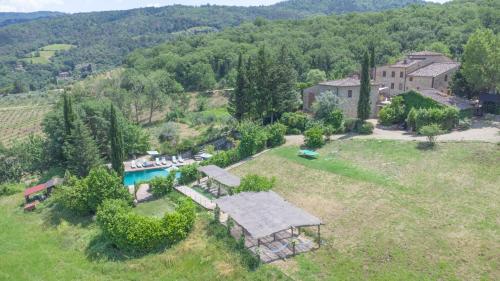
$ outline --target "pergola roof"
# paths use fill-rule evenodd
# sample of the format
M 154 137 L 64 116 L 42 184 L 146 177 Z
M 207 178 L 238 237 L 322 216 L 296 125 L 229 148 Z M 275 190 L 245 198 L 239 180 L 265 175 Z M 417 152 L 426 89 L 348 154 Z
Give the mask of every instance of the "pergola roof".
M 203 166 L 198 168 L 198 172 L 199 171 L 205 174 L 209 177 L 226 186 L 231 187 L 238 187 L 240 184 L 240 178 L 215 165 L 209 165 L 207 166 Z
M 33 187 L 29 188 L 24 191 L 24 196 L 26 197 L 44 190 L 48 188 L 56 186 L 62 184 L 64 180 L 60 178 L 54 178 L 45 183 L 37 185 Z
M 233 220 L 247 231 L 253 238 L 257 239 L 262 238 L 287 229 L 291 227 L 311 226 L 323 224 L 320 219 L 291 204 L 272 191 L 266 192 L 245 192 L 232 196 L 228 196 L 217 199 L 215 202 L 223 213 L 227 213 Z

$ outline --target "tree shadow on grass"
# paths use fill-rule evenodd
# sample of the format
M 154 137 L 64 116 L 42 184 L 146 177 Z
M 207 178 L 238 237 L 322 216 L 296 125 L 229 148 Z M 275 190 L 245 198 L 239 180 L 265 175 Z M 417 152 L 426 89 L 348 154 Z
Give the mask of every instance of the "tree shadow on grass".
M 417 142 L 417 144 L 416 148 L 419 150 L 424 151 L 428 151 L 435 150 L 437 147 L 436 143 L 426 142 Z
M 73 212 L 63 207 L 59 203 L 53 202 L 47 202 L 47 205 L 45 206 L 46 210 L 43 217 L 44 226 L 51 227 L 56 227 L 63 222 L 67 222 L 72 225 L 83 227 L 86 227 L 93 223 L 92 216 L 88 215 L 84 216 L 76 214 Z
M 125 251 L 121 250 L 115 245 L 102 233 L 99 234 L 94 236 L 85 249 L 85 254 L 88 260 L 93 261 L 101 261 L 101 260 L 117 262 L 128 260 L 136 259 L 152 254 L 157 254 L 162 252 L 169 248 L 168 242 L 160 246 L 156 249 L 147 252 L 135 251 Z

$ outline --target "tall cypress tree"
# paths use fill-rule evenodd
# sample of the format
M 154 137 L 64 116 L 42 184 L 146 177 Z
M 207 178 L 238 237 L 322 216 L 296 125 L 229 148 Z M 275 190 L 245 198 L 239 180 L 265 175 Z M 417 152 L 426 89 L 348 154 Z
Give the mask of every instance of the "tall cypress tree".
M 118 122 L 115 109 L 113 105 L 111 105 L 110 116 L 110 128 L 109 137 L 111 145 L 111 161 L 112 167 L 117 173 L 122 178 L 124 171 L 124 164 L 123 166 L 124 156 L 123 138 L 122 134 L 121 129 Z
M 67 136 L 71 134 L 71 130 L 73 127 L 73 123 L 75 120 L 75 116 L 73 111 L 71 98 L 67 95 L 69 94 L 64 94 L 63 99 L 63 112 L 65 131 Z
M 70 171 L 79 176 L 82 177 L 86 176 L 92 167 L 97 166 L 102 163 L 99 157 L 99 152 L 96 144 L 89 130 L 81 120 L 77 118 L 72 124 L 73 128 L 71 129 L 71 133 L 67 137 L 62 148 L 64 156 L 66 160 L 66 166 Z
M 297 77 L 297 73 L 294 68 L 290 60 L 290 56 L 288 51 L 286 45 L 283 45 L 276 59 L 271 68 L 270 79 L 270 90 L 269 92 L 271 96 L 270 120 L 271 124 L 285 112 L 295 110 L 299 103 L 298 97 L 299 97 L 295 87 Z
M 375 48 L 374 44 L 371 44 L 369 48 L 370 54 L 370 67 L 371 69 L 375 68 L 376 64 L 375 59 Z
M 269 54 L 266 50 L 264 45 L 262 45 L 259 50 L 257 56 L 255 64 L 255 85 L 256 97 L 255 95 L 257 105 L 256 106 L 257 112 L 260 116 L 258 117 L 265 118 L 270 116 L 272 103 L 272 96 L 270 92 L 270 77 L 271 59 Z
M 243 56 L 240 52 L 238 62 L 237 70 L 236 85 L 235 89 L 232 94 L 229 101 L 229 110 L 233 117 L 240 121 L 242 120 L 245 114 L 248 107 L 246 94 L 248 85 L 245 67 L 243 63 Z
M 370 62 L 369 60 L 369 56 L 366 51 L 363 58 L 361 74 L 361 84 L 360 95 L 358 103 L 357 114 L 358 118 L 364 121 L 369 118 L 370 114 L 370 88 L 371 90 L 370 81 L 369 66 Z

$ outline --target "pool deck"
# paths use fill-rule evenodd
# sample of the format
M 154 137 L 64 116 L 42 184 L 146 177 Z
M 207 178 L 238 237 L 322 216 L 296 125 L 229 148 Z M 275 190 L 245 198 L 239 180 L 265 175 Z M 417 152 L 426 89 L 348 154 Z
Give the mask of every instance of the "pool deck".
M 155 161 L 148 161 L 154 163 L 154 165 L 150 167 L 133 168 L 131 167 L 132 161 L 130 161 L 124 162 L 124 171 L 127 172 L 144 171 L 149 170 L 166 169 L 174 166 L 178 167 L 195 163 L 196 161 L 192 159 L 187 159 L 180 163 L 174 164 L 170 161 L 167 161 L 167 165 L 156 165 Z

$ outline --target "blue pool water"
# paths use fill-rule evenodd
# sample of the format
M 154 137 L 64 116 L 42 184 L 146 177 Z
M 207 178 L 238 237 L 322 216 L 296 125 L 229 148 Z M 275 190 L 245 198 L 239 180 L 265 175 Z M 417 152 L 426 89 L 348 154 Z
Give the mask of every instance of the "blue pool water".
M 131 172 L 126 172 L 124 176 L 124 180 L 123 182 L 125 186 L 133 185 L 137 182 L 146 181 L 148 181 L 156 177 L 164 177 L 168 176 L 170 170 L 166 169 L 154 169 L 152 170 L 137 171 Z M 176 178 L 180 178 L 180 174 L 178 171 L 176 174 Z

